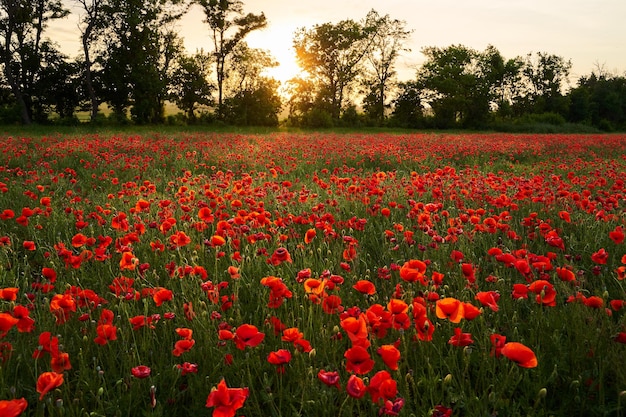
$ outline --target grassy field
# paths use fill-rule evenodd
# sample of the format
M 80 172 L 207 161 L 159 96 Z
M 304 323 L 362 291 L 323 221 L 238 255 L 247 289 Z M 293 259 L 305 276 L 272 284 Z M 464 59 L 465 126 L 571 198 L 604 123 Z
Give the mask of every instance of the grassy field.
M 563 135 L 241 132 L 152 131 L 135 129 L 127 131 L 65 131 L 53 134 L 37 131 L 7 131 L 0 156 L 0 416 L 237 416 L 626 416 L 626 135 Z

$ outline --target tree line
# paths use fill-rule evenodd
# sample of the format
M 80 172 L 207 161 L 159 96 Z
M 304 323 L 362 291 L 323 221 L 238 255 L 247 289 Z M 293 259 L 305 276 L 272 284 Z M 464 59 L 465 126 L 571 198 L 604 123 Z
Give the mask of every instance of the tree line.
M 411 33 L 405 22 L 372 10 L 360 21 L 350 19 L 304 27 L 294 33 L 293 46 L 303 75 L 282 84 L 265 74 L 265 70 L 278 64 L 268 51 L 249 47 L 244 39 L 252 32 L 269 26 L 264 13 L 245 13 L 242 0 L 71 0 L 79 12 L 82 56 L 72 59 L 61 53 L 57 44 L 45 32 L 51 21 L 66 18 L 70 12 L 61 0 L 0 0 L 0 123 L 76 123 L 78 111 L 88 112 L 91 122 L 152 124 L 169 122 L 190 124 L 219 122 L 240 125 L 278 125 L 281 111 L 286 110 L 288 125 L 312 127 L 353 126 L 395 126 L 413 128 L 487 128 L 531 121 L 559 124 L 570 122 L 606 130 L 626 129 L 626 78 L 597 68 L 566 91 L 572 62 L 559 56 L 543 52 L 530 53 L 524 57 L 504 58 L 493 45 L 481 52 L 462 45 L 422 48 L 425 59 L 412 80 L 399 81 L 395 71 L 399 55 L 410 52 L 406 46 Z M 176 30 L 176 23 L 192 6 L 202 9 L 209 49 L 187 53 Z M 181 112 L 177 115 L 165 115 L 165 102 L 173 102 Z M 103 103 L 111 110 L 106 118 L 100 110 Z

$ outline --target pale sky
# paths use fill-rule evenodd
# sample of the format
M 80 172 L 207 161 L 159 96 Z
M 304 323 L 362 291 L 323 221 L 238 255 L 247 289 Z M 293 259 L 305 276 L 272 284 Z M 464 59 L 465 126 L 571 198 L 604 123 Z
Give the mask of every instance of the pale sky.
M 267 28 L 250 34 L 246 39 L 250 46 L 269 50 L 282 65 L 273 75 L 281 81 L 292 77 L 297 70 L 291 49 L 294 30 L 300 28 L 347 19 L 362 20 L 372 8 L 380 14 L 406 21 L 406 27 L 413 32 L 407 45 L 411 50 L 399 59 L 397 67 L 400 80 L 414 79 L 415 71 L 424 61 L 421 49 L 430 46 L 444 47 L 454 44 L 459 44 L 482 51 L 491 43 L 507 59 L 540 51 L 557 55 L 572 61 L 571 80 L 573 85 L 580 76 L 590 74 L 598 65 L 611 73 L 624 76 L 626 72 L 626 0 L 428 0 L 315 0 L 311 1 L 291 0 L 244 0 L 244 11 L 256 13 L 264 12 L 269 23 Z M 193 53 L 197 49 L 212 50 L 207 25 L 202 22 L 205 14 L 195 5 L 178 25 L 188 53 Z M 48 36 L 59 43 L 66 54 L 74 57 L 81 52 L 75 15 L 49 28 Z

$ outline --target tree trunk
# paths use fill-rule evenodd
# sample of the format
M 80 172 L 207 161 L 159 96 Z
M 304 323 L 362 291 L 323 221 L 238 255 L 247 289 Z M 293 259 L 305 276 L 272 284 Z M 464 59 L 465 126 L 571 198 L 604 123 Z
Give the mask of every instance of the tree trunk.
M 11 90 L 15 97 L 20 108 L 20 113 L 22 120 L 24 124 L 28 125 L 32 124 L 32 120 L 29 109 L 23 94 L 16 81 L 11 70 L 11 65 L 10 59 L 6 59 L 4 63 L 4 73 Z
M 99 105 L 97 97 L 93 86 L 91 74 L 91 64 L 89 52 L 89 38 L 91 34 L 93 23 L 90 23 L 86 29 L 82 37 L 83 48 L 85 59 L 85 80 L 86 86 L 90 99 L 91 107 L 90 116 L 90 120 L 93 122 L 96 118 L 98 114 L 98 109 Z

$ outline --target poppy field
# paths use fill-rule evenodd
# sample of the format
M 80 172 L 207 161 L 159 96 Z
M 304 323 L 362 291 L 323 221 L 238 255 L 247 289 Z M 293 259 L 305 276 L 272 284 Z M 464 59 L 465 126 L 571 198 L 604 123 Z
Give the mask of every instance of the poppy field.
M 158 134 L 29 137 L 3 136 L 0 158 L 0 416 L 380 416 L 626 416 L 626 135 L 393 134 L 276 133 L 260 135 L 194 133 Z

